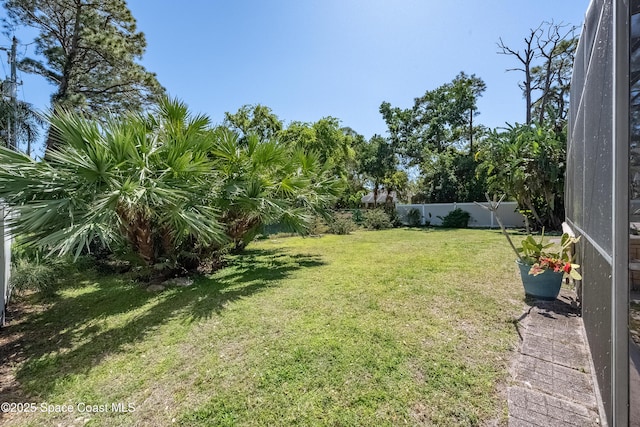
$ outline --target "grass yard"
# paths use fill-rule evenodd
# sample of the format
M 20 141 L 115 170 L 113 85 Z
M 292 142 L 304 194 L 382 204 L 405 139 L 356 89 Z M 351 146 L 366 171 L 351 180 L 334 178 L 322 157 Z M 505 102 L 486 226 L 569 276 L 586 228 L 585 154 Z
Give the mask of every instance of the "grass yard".
M 350 235 L 264 240 L 251 245 L 245 256 L 232 258 L 229 267 L 211 276 L 198 278 L 193 286 L 150 293 L 138 285 L 113 276 L 99 278 L 95 273 L 75 278 L 41 309 L 31 309 L 0 333 L 5 374 L 4 399 L 15 402 L 72 406 L 72 413 L 0 414 L 5 425 L 164 426 L 249 426 L 330 425 L 334 426 L 459 425 L 482 425 L 506 420 L 506 397 L 500 392 L 508 377 L 507 368 L 518 336 L 513 321 L 521 312 L 523 295 L 512 252 L 498 231 L 397 229 L 377 232 L 360 231 Z M 107 412 L 79 412 L 79 403 L 93 409 Z M 112 403 L 134 411 L 113 412 Z

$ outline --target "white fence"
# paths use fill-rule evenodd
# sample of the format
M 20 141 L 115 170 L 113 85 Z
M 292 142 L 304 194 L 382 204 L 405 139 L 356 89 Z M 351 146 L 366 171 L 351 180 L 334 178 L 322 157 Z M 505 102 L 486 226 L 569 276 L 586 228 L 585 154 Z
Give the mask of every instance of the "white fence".
M 5 316 L 5 311 L 10 295 L 9 280 L 11 269 L 11 236 L 7 225 L 5 221 L 6 216 L 8 213 L 4 205 L 0 201 L 0 241 L 3 243 L 0 247 L 0 289 L 1 293 L 0 318 L 0 326 L 4 326 Z
M 488 228 L 498 227 L 498 224 L 493 213 L 473 203 L 440 203 L 436 204 L 406 204 L 408 205 L 397 204 L 396 209 L 401 221 L 405 224 L 409 223 L 407 215 L 411 209 L 415 208 L 421 213 L 421 224 L 424 225 L 426 221 L 431 225 L 437 226 L 442 224 L 442 219 L 450 212 L 458 208 L 468 212 L 471 216 L 469 223 L 469 227 Z M 524 215 L 517 211 L 517 202 L 502 202 L 498 209 L 498 214 L 505 227 L 524 227 L 525 223 Z M 484 202 L 482 206 L 488 206 L 488 203 Z

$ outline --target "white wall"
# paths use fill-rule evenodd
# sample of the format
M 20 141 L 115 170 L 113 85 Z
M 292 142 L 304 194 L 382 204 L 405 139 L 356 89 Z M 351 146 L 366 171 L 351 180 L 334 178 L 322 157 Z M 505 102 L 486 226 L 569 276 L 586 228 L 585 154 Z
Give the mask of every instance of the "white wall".
M 469 223 L 469 227 L 488 228 L 495 228 L 499 227 L 497 222 L 491 212 L 473 203 L 441 203 L 437 204 L 411 204 L 407 205 L 397 204 L 396 209 L 400 218 L 403 223 L 408 224 L 407 215 L 412 208 L 418 209 L 421 213 L 421 224 L 425 225 L 425 221 L 429 221 L 431 225 L 437 226 L 442 224 L 442 220 L 439 216 L 443 218 L 450 212 L 458 208 L 470 213 L 471 217 Z M 525 223 L 524 216 L 517 211 L 517 202 L 502 202 L 499 207 L 498 214 L 505 227 L 524 227 Z M 480 204 L 488 207 L 488 203 L 485 202 Z

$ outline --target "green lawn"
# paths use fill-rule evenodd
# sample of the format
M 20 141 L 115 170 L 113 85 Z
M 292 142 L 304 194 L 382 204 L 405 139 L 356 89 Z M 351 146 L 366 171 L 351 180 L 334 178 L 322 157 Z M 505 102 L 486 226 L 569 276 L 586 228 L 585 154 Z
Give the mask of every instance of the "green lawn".
M 263 240 L 251 245 L 245 256 L 230 259 L 230 266 L 209 277 L 197 279 L 193 286 L 153 293 L 117 277 L 76 277 L 75 285 L 63 288 L 45 309 L 27 312 L 21 322 L 0 332 L 19 341 L 3 345 L 20 348 L 11 358 L 18 388 L 13 397 L 25 402 L 72 405 L 74 413 L 37 413 L 2 418 L 7 425 L 83 425 L 134 426 L 301 425 L 364 426 L 429 425 L 480 425 L 506 419 L 506 398 L 500 391 L 507 380 L 507 367 L 518 338 L 513 319 L 521 313 L 523 293 L 512 254 L 503 236 L 492 230 L 420 230 L 398 229 L 375 232 L 357 232 L 351 235 Z M 79 413 L 77 403 L 106 406 L 107 413 Z M 111 403 L 131 404 L 135 412 L 112 412 Z

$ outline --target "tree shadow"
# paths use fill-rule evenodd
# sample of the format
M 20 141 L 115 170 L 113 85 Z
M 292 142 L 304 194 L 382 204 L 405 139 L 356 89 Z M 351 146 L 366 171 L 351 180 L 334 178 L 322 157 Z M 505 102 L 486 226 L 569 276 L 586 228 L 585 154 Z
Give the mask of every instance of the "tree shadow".
M 481 230 L 498 235 L 502 235 L 503 234 L 500 228 L 496 227 L 492 228 L 486 227 L 478 227 L 456 228 L 447 228 L 440 226 L 423 226 L 415 227 L 405 226 L 400 229 L 407 230 L 421 231 L 431 233 L 447 233 L 456 232 L 460 230 Z M 524 229 L 511 228 L 507 229 L 507 230 L 510 235 L 517 236 L 526 236 L 528 235 Z
M 244 254 L 234 260 L 233 264 L 217 274 L 215 279 L 208 279 L 208 285 L 203 288 L 207 290 L 189 305 L 189 321 L 197 321 L 220 313 L 228 303 L 241 299 L 276 285 L 281 280 L 285 278 L 294 271 L 303 268 L 319 267 L 325 264 L 319 256 L 305 254 L 287 255 L 286 253 L 262 250 L 246 250 Z
M 193 285 L 188 287 L 173 287 L 159 293 L 151 293 L 140 285 L 122 280 L 115 276 L 97 278 L 69 296 L 56 297 L 51 304 L 40 312 L 28 313 L 23 320 L 0 331 L 0 338 L 13 338 L 0 340 L 0 359 L 4 366 L 19 366 L 15 372 L 16 384 L 0 384 L 0 395 L 10 390 L 15 397 L 21 395 L 15 391 L 24 387 L 40 398 L 47 398 L 61 378 L 69 375 L 86 373 L 108 356 L 125 351 L 127 345 L 143 340 L 172 319 L 182 318 L 188 323 L 219 314 L 233 301 L 248 297 L 278 285 L 280 281 L 298 269 L 318 267 L 325 264 L 317 255 L 290 255 L 285 252 L 253 249 L 231 258 L 227 267 L 210 276 L 196 278 Z M 123 322 L 120 326 L 106 327 L 107 320 L 111 322 Z
M 524 301 L 528 308 L 518 318 L 514 318 L 511 322 L 522 343 L 523 340 L 523 334 L 519 326 L 533 313 L 551 319 L 581 317 L 581 311 L 574 295 L 563 289 L 555 300 L 544 300 L 526 295 Z

